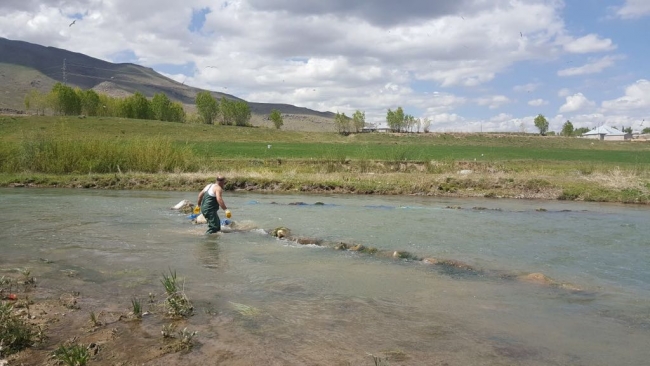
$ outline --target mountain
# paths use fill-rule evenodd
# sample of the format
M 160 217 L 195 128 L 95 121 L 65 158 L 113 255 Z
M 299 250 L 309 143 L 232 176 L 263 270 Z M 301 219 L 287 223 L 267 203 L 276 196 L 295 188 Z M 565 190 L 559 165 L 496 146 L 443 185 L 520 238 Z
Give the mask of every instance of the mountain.
M 0 37 L 0 108 L 23 109 L 23 98 L 33 87 L 47 93 L 56 82 L 62 82 L 85 89 L 94 89 L 99 92 L 115 96 L 129 95 L 138 91 L 151 98 L 155 93 L 165 93 L 170 99 L 184 103 L 191 111 L 197 93 L 205 90 L 180 83 L 162 75 L 150 68 L 130 63 L 111 63 L 79 53 L 53 47 L 48 47 L 22 41 L 11 40 Z M 265 119 L 274 108 L 278 110 L 284 115 L 285 129 L 333 130 L 334 112 L 321 112 L 286 104 L 248 102 L 253 114 L 253 124 L 264 125 L 273 125 Z M 210 91 L 215 98 L 242 99 L 232 95 L 214 91 Z M 290 128 L 295 122 L 303 128 Z

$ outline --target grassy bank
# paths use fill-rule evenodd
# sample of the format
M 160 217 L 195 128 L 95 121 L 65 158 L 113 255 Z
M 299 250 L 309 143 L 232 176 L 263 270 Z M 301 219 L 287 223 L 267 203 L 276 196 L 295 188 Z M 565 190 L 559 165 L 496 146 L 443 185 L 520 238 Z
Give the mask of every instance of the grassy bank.
M 486 134 L 363 134 L 344 136 L 333 133 L 282 131 L 272 129 L 223 126 L 191 125 L 164 122 L 98 118 L 28 117 L 0 117 L 0 186 L 27 186 L 138 189 L 194 190 L 213 179 L 216 171 L 229 175 L 228 189 L 285 192 L 323 192 L 533 198 L 642 203 L 650 202 L 650 143 L 593 141 L 573 138 Z

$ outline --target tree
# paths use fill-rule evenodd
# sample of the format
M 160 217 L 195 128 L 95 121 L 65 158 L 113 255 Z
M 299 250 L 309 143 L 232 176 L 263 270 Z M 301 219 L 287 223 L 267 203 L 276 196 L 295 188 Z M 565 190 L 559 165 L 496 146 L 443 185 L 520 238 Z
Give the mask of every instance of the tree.
M 540 135 L 545 136 L 547 131 L 548 131 L 549 125 L 549 124 L 545 117 L 541 114 L 539 114 L 534 120 L 534 125 L 539 129 L 540 133 Z
M 430 132 L 430 128 L 431 122 L 429 118 L 423 118 L 425 119 L 421 120 L 421 124 L 423 132 L 428 133 Z
M 580 136 L 585 133 L 590 131 L 590 129 L 585 127 L 580 127 L 582 128 L 577 128 L 573 131 L 573 135 L 576 136 Z
M 406 114 L 404 117 L 404 131 L 409 132 L 414 132 L 412 131 L 416 124 L 416 120 L 413 115 Z
M 365 125 L 365 112 L 360 112 L 362 111 L 356 110 L 352 117 L 352 124 L 356 133 L 361 132 L 363 128 Z
M 75 90 L 70 87 L 57 82 L 53 87 L 51 93 L 51 98 L 55 112 L 67 115 L 71 115 L 80 114 L 82 107 L 81 100 Z
M 564 136 L 568 137 L 572 136 L 574 132 L 574 128 L 572 123 L 571 123 L 568 119 L 564 124 L 562 128 L 561 135 Z
M 391 109 L 388 109 L 386 120 L 389 127 L 392 131 L 396 132 L 400 132 L 404 129 L 405 125 L 405 116 L 402 107 L 398 107 L 396 111 L 392 111 Z
M 77 92 L 81 100 L 81 105 L 83 113 L 89 116 L 94 116 L 98 115 L 100 107 L 100 99 L 99 95 L 93 89 L 89 89 L 85 91 L 78 90 Z
M 48 95 L 43 93 L 36 89 L 32 89 L 25 97 L 24 101 L 26 110 L 34 109 L 37 115 L 42 114 L 43 116 L 48 105 Z
M 283 119 L 281 114 L 278 110 L 274 109 L 270 112 L 269 118 L 273 123 L 276 129 L 280 129 L 283 124 Z
M 650 127 L 647 127 L 642 130 L 642 134 L 650 134 Z
M 338 113 L 337 111 L 335 118 L 335 124 L 337 128 L 338 133 L 341 134 L 345 135 L 349 133 L 349 130 L 350 118 L 345 115 L 345 113 Z
M 233 101 L 222 97 L 219 107 L 220 112 L 222 119 L 222 124 L 227 125 L 248 126 L 251 116 L 251 111 L 249 106 L 247 102 L 243 101 Z
M 182 104 L 179 102 L 172 102 L 169 108 L 169 121 L 176 122 L 181 122 L 181 123 L 185 121 L 186 114 Z
M 153 117 L 154 119 L 162 121 L 171 121 L 171 114 L 170 116 L 171 109 L 171 100 L 163 93 L 155 93 L 151 101 L 151 106 Z
M 204 123 L 209 124 L 213 124 L 214 120 L 218 114 L 219 110 L 219 106 L 217 102 L 210 92 L 205 91 L 203 92 L 199 92 L 196 97 L 195 102 L 197 108 L 199 113 L 203 119 Z
M 629 134 L 631 134 L 633 132 L 631 126 L 630 127 L 624 128 L 623 127 L 622 132 Z
M 133 111 L 134 115 L 133 118 L 140 119 L 151 119 L 153 115 L 151 108 L 151 103 L 141 92 L 137 92 L 132 96 L 128 98 L 133 100 Z
M 252 114 L 249 104 L 245 101 L 236 101 L 234 111 L 234 119 L 235 125 L 240 126 L 250 126 L 250 121 Z

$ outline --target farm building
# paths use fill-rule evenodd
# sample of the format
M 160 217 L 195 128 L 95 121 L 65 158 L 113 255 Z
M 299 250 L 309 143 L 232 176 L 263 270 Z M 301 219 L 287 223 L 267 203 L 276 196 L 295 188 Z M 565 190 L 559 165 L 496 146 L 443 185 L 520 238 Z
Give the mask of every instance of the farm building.
M 628 140 L 632 139 L 632 134 L 628 134 L 608 126 L 602 125 L 587 132 L 581 135 L 584 138 L 595 139 L 609 141 L 621 141 Z

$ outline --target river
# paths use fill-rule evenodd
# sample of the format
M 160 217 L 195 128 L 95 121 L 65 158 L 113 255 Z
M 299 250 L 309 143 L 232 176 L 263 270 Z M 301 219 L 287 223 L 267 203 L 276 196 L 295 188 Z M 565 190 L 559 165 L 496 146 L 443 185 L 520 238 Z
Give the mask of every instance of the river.
M 198 330 L 201 347 L 187 356 L 197 362 L 225 344 L 232 354 L 254 354 L 277 365 L 324 364 L 372 364 L 368 355 L 386 355 L 393 365 L 645 365 L 650 359 L 650 207 L 575 202 L 338 195 L 272 195 L 225 192 L 225 198 L 239 230 L 205 237 L 205 226 L 191 224 L 187 216 L 169 209 L 183 199 L 196 200 L 196 193 L 176 192 L 67 190 L 63 189 L 0 189 L 0 271 L 27 267 L 43 286 L 62 291 L 78 291 L 98 301 L 84 305 L 99 308 L 102 302 L 128 305 L 133 297 L 146 298 L 148 293 L 161 293 L 161 274 L 176 271 L 183 280 L 184 290 L 196 307 L 186 326 Z M 316 238 L 327 243 L 345 242 L 363 245 L 385 251 L 407 251 L 417 256 L 453 260 L 470 265 L 472 270 L 301 244 L 274 238 L 264 232 L 279 226 L 289 227 L 294 235 Z M 547 285 L 520 279 L 530 273 L 541 273 L 554 281 Z

